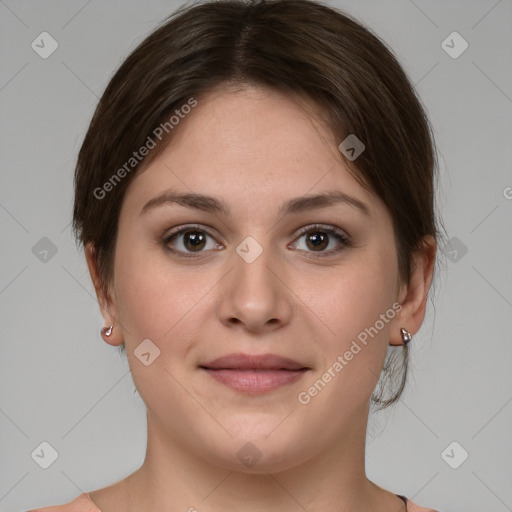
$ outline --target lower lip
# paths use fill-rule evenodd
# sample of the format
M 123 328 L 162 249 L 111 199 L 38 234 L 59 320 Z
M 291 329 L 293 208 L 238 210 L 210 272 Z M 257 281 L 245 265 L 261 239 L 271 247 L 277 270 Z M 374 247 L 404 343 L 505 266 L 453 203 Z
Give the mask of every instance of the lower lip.
M 307 370 L 306 369 L 296 370 L 250 370 L 220 369 L 218 370 L 203 368 L 210 376 L 233 389 L 247 393 L 254 394 L 269 392 L 285 385 L 290 384 L 300 379 Z

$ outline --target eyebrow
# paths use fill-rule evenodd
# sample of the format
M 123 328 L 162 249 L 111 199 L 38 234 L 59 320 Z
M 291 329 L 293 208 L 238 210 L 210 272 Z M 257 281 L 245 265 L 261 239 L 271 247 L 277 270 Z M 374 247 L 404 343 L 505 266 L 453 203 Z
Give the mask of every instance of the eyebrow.
M 371 212 L 369 207 L 363 202 L 356 198 L 337 190 L 332 190 L 313 195 L 308 195 L 291 199 L 284 203 L 278 210 L 279 215 L 288 215 L 297 214 L 307 211 L 324 208 L 339 203 L 346 204 L 359 210 L 367 216 L 371 217 Z M 230 214 L 230 208 L 224 200 L 202 194 L 192 193 L 181 193 L 173 191 L 167 191 L 148 201 L 141 210 L 141 215 L 148 211 L 163 205 L 176 204 L 192 209 L 213 213 L 220 213 L 226 215 Z

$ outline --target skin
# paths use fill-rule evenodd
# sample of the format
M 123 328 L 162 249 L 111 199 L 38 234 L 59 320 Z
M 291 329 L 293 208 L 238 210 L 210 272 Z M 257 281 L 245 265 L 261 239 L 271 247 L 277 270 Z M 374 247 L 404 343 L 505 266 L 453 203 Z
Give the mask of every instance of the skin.
M 429 255 L 416 257 L 411 282 L 400 284 L 392 219 L 384 203 L 354 179 L 340 157 L 337 141 L 301 98 L 254 86 L 230 90 L 224 86 L 198 99 L 198 105 L 179 124 L 168 147 L 137 176 L 127 189 L 120 215 L 113 276 L 107 297 L 102 295 L 92 246 L 86 246 L 86 257 L 107 326 L 113 324 L 113 334 L 104 340 L 115 347 L 124 342 L 133 380 L 147 408 L 148 440 L 145 461 L 136 472 L 108 487 L 89 493 L 92 500 L 104 512 L 146 510 L 189 511 L 261 510 L 360 511 L 402 512 L 406 506 L 399 498 L 370 481 L 365 474 L 365 441 L 370 399 L 383 366 L 388 344 L 401 345 L 400 327 L 416 334 L 423 322 L 435 255 L 435 241 L 428 237 Z M 254 354 L 274 353 L 294 359 L 311 369 L 296 382 L 262 395 L 247 395 L 218 383 L 197 366 L 232 351 Z M 376 322 L 395 302 L 402 304 L 402 309 L 306 406 L 298 402 L 297 394 L 308 390 L 350 345 L 359 333 Z M 350 205 L 341 203 L 282 217 L 277 208 L 288 199 L 335 189 L 363 201 L 370 208 L 371 218 Z M 231 214 L 208 213 L 169 203 L 141 213 L 146 202 L 169 189 L 212 195 L 227 202 Z M 195 257 L 181 258 L 166 250 L 164 238 L 171 228 L 198 223 L 206 240 L 201 252 L 183 234 L 168 245 Z M 354 246 L 344 246 L 331 235 L 323 248 L 317 249 L 310 239 L 319 229 L 300 235 L 297 230 L 315 223 L 336 227 L 351 238 Z M 160 350 L 160 356 L 145 367 L 133 353 L 144 339 L 150 339 Z M 264 251 L 249 264 L 235 250 L 247 236 L 252 236 Z M 261 452 L 261 459 L 252 467 L 243 466 L 236 453 L 249 441 Z M 338 247 L 341 251 L 321 256 Z

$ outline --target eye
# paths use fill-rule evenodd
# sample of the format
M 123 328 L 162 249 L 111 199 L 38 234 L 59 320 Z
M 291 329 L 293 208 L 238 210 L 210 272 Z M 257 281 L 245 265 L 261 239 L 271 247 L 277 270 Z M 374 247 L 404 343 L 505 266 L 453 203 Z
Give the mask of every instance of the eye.
M 352 245 L 348 236 L 340 230 L 336 228 L 318 224 L 300 229 L 299 239 L 305 237 L 305 246 L 299 248 L 299 250 L 319 254 L 311 254 L 310 256 L 315 258 L 319 257 L 328 256 L 339 252 L 346 247 L 350 247 Z M 330 246 L 331 246 L 331 250 L 324 250 Z
M 221 249 L 223 246 L 215 241 L 212 235 L 198 225 L 186 225 L 178 228 L 164 236 L 162 243 L 166 249 L 179 257 L 196 257 L 209 250 Z M 305 237 L 305 247 L 298 247 L 299 250 L 310 253 L 310 257 L 316 258 L 329 256 L 339 252 L 345 248 L 352 246 L 350 239 L 345 233 L 336 228 L 319 224 L 311 225 L 301 229 L 299 233 L 299 239 Z M 212 241 L 208 247 L 208 239 L 209 237 Z M 329 250 L 324 250 L 331 246 L 335 246 Z
M 200 253 L 209 250 L 222 247 L 222 245 L 217 243 L 211 243 L 209 247 L 207 241 L 208 238 L 214 239 L 210 234 L 199 226 L 192 226 L 183 226 L 166 235 L 164 238 L 163 243 L 166 248 L 180 257 L 195 257 L 194 253 Z

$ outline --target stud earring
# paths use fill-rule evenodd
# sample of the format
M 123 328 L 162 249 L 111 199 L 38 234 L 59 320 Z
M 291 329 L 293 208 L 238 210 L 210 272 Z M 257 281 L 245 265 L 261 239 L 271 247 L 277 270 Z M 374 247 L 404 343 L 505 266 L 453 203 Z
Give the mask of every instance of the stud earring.
M 113 327 L 114 326 L 110 326 L 108 327 L 103 327 L 101 330 L 101 334 L 107 337 L 110 337 L 112 333 Z
M 402 340 L 404 345 L 406 345 L 412 340 L 412 336 L 410 332 L 403 328 L 400 329 Z

